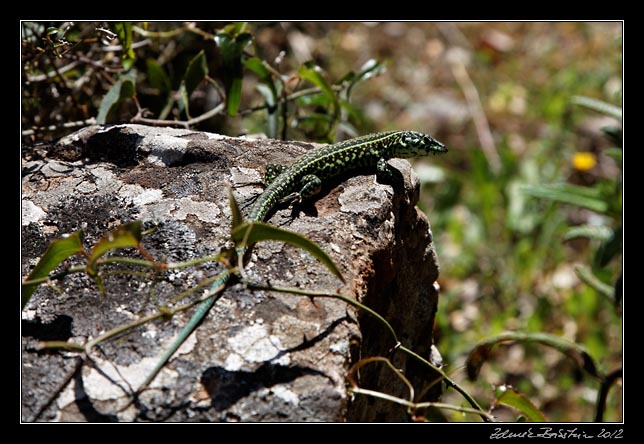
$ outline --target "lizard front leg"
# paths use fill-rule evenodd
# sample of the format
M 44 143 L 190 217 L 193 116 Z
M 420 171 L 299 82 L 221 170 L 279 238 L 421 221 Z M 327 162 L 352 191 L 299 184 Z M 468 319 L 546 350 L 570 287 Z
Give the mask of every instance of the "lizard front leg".
M 390 166 L 385 158 L 381 158 L 377 161 L 376 168 L 376 175 L 378 180 L 384 183 L 392 183 L 395 176 L 392 170 L 392 167 Z

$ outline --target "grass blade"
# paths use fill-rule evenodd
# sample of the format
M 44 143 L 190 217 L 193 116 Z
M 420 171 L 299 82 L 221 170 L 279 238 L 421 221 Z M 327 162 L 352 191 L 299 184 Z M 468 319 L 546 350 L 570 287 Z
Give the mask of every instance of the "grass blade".
M 601 379 L 602 377 L 597 368 L 595 361 L 590 355 L 585 348 L 575 343 L 554 335 L 542 333 L 505 332 L 483 340 L 478 343 L 470 353 L 466 362 L 467 375 L 470 380 L 475 380 L 478 376 L 481 366 L 489 359 L 493 347 L 500 344 L 511 342 L 518 342 L 525 343 L 534 342 L 554 348 L 572 358 L 577 364 L 591 375 L 597 378 Z
M 501 404 L 515 409 L 522 413 L 529 420 L 533 422 L 546 422 L 548 421 L 544 414 L 524 395 L 509 385 L 501 385 L 495 389 L 495 404 Z
M 124 100 L 135 96 L 135 85 L 136 71 L 132 70 L 129 72 L 121 76 L 117 82 L 112 86 L 102 99 L 96 119 L 97 123 L 102 125 L 106 123 L 109 112 L 120 103 Z
M 71 234 L 52 241 L 45 252 L 29 275 L 26 280 L 28 282 L 32 280 L 45 277 L 61 263 L 69 257 L 75 254 L 85 254 L 82 246 L 83 232 L 79 230 Z M 38 284 L 23 283 L 21 299 L 23 309 L 37 288 Z
M 572 101 L 573 104 L 577 104 L 615 118 L 621 121 L 622 119 L 622 109 L 614 105 L 595 99 L 589 97 L 581 96 L 573 96 Z
M 601 197 L 601 190 L 594 188 L 585 187 L 564 183 L 557 183 L 555 184 L 533 185 L 527 185 L 522 187 L 522 191 L 530 196 L 552 200 L 556 202 L 571 204 L 590 209 L 599 213 L 605 213 L 608 209 L 608 203 Z
M 201 50 L 196 56 L 192 58 L 188 65 L 184 74 L 183 80 L 185 83 L 186 92 L 188 97 L 192 94 L 199 84 L 208 74 L 208 69 L 204 50 Z

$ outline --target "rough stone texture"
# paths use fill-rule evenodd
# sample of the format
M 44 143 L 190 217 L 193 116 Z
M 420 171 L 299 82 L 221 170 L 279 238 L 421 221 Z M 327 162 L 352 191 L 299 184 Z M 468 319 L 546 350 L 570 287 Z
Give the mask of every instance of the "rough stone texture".
M 427 370 L 398 353 L 392 353 L 393 340 L 381 325 L 341 301 L 249 290 L 239 284 L 227 289 L 200 326 L 134 404 L 121 409 L 193 312 L 178 313 L 169 320 L 150 323 L 95 348 L 89 358 L 76 352 L 37 351 L 38 342 L 48 340 L 81 342 L 154 310 L 157 305 L 218 271 L 222 265 L 208 265 L 160 273 L 154 280 L 138 274 L 106 273 L 130 269 L 126 266 L 104 268 L 105 296 L 88 277 L 76 273 L 54 283 L 59 291 L 42 285 L 22 312 L 22 421 L 406 421 L 410 418 L 400 406 L 364 396 L 348 399 L 346 377 L 349 366 L 361 357 L 388 356 L 420 387 L 428 382 Z M 145 228 L 158 224 L 158 230 L 144 237 L 143 246 L 156 260 L 181 261 L 218 253 L 226 244 L 231 219 L 226 188 L 230 183 L 243 210 L 262 189 L 247 182 L 258 181 L 267 163 L 288 163 L 313 146 L 303 143 L 228 137 L 191 131 L 125 125 L 86 128 L 60 141 L 45 157 L 36 148 L 23 152 L 22 210 L 22 274 L 26 277 L 53 238 L 82 228 L 87 249 L 108 231 L 127 221 L 143 219 Z M 414 207 L 418 197 L 418 182 L 407 161 L 391 160 L 401 175 L 399 185 L 379 184 L 373 174 L 339 179 L 325 188 L 320 198 L 296 209 L 280 208 L 269 222 L 300 233 L 319 243 L 335 259 L 347 281 L 345 286 L 307 253 L 282 243 L 268 242 L 256 245 L 246 271 L 251 281 L 332 292 L 338 289 L 375 309 L 391 322 L 403 343 L 428 359 L 432 349 L 432 326 L 438 295 L 435 283 L 438 269 L 427 218 Z M 361 386 L 405 397 L 405 388 L 384 366 L 373 364 L 362 368 L 359 378 Z M 136 251 L 123 250 L 118 253 L 141 257 Z

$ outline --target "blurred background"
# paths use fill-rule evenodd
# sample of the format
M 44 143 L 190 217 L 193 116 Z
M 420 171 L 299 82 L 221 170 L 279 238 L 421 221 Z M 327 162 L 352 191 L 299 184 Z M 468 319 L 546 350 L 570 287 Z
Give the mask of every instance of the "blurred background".
M 622 22 L 423 23 L 419 22 L 173 23 L 21 22 L 23 159 L 46 154 L 48 143 L 87 124 L 132 122 L 191 128 L 231 135 L 252 134 L 285 139 L 331 142 L 375 131 L 410 129 L 427 132 L 450 147 L 447 155 L 412 161 L 422 184 L 419 207 L 428 214 L 441 267 L 441 293 L 434 334 L 448 374 L 502 421 L 517 421 L 530 416 L 515 403 L 502 401 L 499 386 L 528 402 L 550 421 L 622 421 L 622 307 Z M 478 421 L 475 415 L 446 411 L 444 418 L 450 421 Z M 460 395 L 447 389 L 442 401 L 466 406 Z M 508 332 L 523 334 L 522 338 L 496 336 Z M 476 348 L 487 339 L 493 347 Z M 601 401 L 602 386 L 609 394 Z

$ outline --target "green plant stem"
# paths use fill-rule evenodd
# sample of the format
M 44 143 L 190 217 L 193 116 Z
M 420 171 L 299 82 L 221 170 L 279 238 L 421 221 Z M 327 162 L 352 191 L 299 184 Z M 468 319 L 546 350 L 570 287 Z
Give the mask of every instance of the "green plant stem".
M 39 343 L 37 348 L 38 350 L 57 349 L 63 349 L 73 351 L 81 351 L 81 352 L 85 350 L 85 346 L 83 345 L 67 341 L 44 341 Z
M 622 367 L 609 373 L 601 384 L 597 399 L 596 405 L 596 409 L 595 422 L 603 422 L 603 418 L 604 414 L 607 396 L 610 389 L 613 384 L 619 379 L 623 377 L 623 372 Z
M 353 365 L 349 370 L 347 376 L 348 381 L 350 385 L 354 388 L 359 388 L 358 385 L 353 378 L 353 374 L 360 368 L 369 363 L 374 362 L 384 362 L 403 382 L 407 387 L 409 391 L 409 402 L 413 403 L 415 392 L 413 386 L 400 370 L 393 365 L 390 360 L 384 357 L 371 357 L 362 359 Z
M 357 387 L 349 389 L 353 393 L 361 394 L 371 396 L 389 401 L 408 407 L 409 409 L 416 410 L 432 407 L 452 410 L 467 413 L 476 414 L 481 416 L 485 422 L 494 422 L 494 417 L 488 413 L 474 408 L 463 407 L 439 402 L 430 402 L 416 403 L 377 391 Z
M 83 264 L 83 266 L 76 266 L 68 268 L 64 270 L 53 275 L 45 276 L 38 278 L 23 281 L 22 286 L 31 285 L 39 284 L 47 282 L 51 280 L 55 280 L 60 279 L 68 275 L 73 273 L 77 273 L 86 272 L 86 268 Z
M 170 304 L 174 304 L 188 296 L 189 294 L 193 293 L 201 288 L 208 286 L 218 278 L 218 274 L 205 279 L 200 282 L 194 286 L 178 294 L 170 299 L 167 305 Z
M 139 326 L 156 319 L 163 317 L 170 317 L 179 312 L 184 311 L 206 300 L 220 292 L 225 288 L 225 284 L 214 289 L 198 300 L 175 308 L 169 308 L 165 307 L 157 312 L 125 325 L 117 327 L 99 336 L 86 344 L 85 348 L 87 353 L 97 344 L 126 331 Z
M 611 301 L 614 299 L 614 288 L 611 286 L 603 282 L 593 274 L 591 268 L 586 266 L 579 265 L 574 268 L 574 270 L 577 276 L 586 284 L 595 290 L 601 295 Z
M 487 422 L 487 416 L 489 416 L 469 393 L 454 381 L 443 371 L 413 351 L 401 345 L 400 344 L 399 349 L 408 354 L 427 366 L 439 373 L 449 387 L 451 387 L 463 396 L 467 401 L 477 412 L 481 416 L 483 420 Z
M 404 399 L 399 398 L 395 396 L 373 390 L 356 387 L 351 387 L 349 392 L 371 396 L 393 402 L 411 408 L 415 408 L 415 403 L 409 401 Z
M 103 258 L 97 261 L 97 265 L 111 264 L 115 263 L 133 265 L 148 268 L 158 268 L 159 264 L 149 260 L 114 256 L 111 257 Z M 55 280 L 60 279 L 70 274 L 77 273 L 82 273 L 86 272 L 86 266 L 82 265 L 68 268 L 53 275 L 23 281 L 23 285 L 33 285 L 45 283 L 51 280 Z M 187 261 L 163 264 L 163 267 L 167 269 L 178 269 L 185 268 L 211 262 L 218 262 L 224 257 L 224 253 L 219 254 Z
M 365 311 L 378 319 L 389 331 L 392 335 L 396 343 L 399 344 L 399 341 L 393 328 L 383 317 L 373 310 L 366 306 L 354 300 L 347 296 L 337 293 L 320 292 L 316 291 L 303 290 L 296 288 L 280 287 L 264 286 L 253 284 L 247 284 L 248 288 L 252 290 L 275 291 L 275 292 L 284 293 L 296 294 L 311 297 L 316 297 L 336 299 L 342 300 L 348 304 Z
M 139 113 L 130 119 L 130 123 L 140 123 L 157 126 L 176 127 L 182 127 L 187 129 L 196 124 L 209 119 L 214 116 L 223 112 L 225 108 L 225 102 L 222 102 L 210 110 L 198 116 L 185 121 L 173 120 L 152 119 L 144 117 Z
M 280 99 L 282 103 L 290 102 L 304 96 L 323 93 L 321 87 L 311 87 L 300 90 L 294 92 L 290 94 L 284 96 Z M 267 104 L 263 104 L 250 108 L 238 111 L 240 115 L 246 115 L 254 112 L 263 110 L 269 107 Z M 341 89 L 341 87 L 332 84 L 331 88 L 335 91 L 339 92 Z
M 495 422 L 494 416 L 488 413 L 474 408 L 464 407 L 443 403 L 436 402 L 426 402 L 422 403 L 417 403 L 415 406 L 416 409 L 420 409 L 432 407 L 453 410 L 458 411 L 464 413 L 469 413 L 476 414 L 482 417 L 485 422 Z
M 283 293 L 297 294 L 312 297 L 323 297 L 335 299 L 339 299 L 372 315 L 380 321 L 392 335 L 396 343 L 396 348 L 403 352 L 408 354 L 440 374 L 445 381 L 447 385 L 453 388 L 463 396 L 484 421 L 489 421 L 489 415 L 485 412 L 471 395 L 450 378 L 440 369 L 416 353 L 402 345 L 398 339 L 393 327 L 380 315 L 376 312 L 368 307 L 348 297 L 338 293 L 332 293 L 302 290 L 296 288 L 274 287 L 270 287 L 252 284 L 248 284 L 248 288 L 257 290 L 272 291 Z
M 169 317 L 179 312 L 184 311 L 206 300 L 220 292 L 225 288 L 225 284 L 210 291 L 205 295 L 197 300 L 174 308 L 162 307 L 156 312 L 126 324 L 114 328 L 98 336 L 82 345 L 71 342 L 59 341 L 44 341 L 39 344 L 39 349 L 66 349 L 79 351 L 83 351 L 87 354 L 98 344 L 118 335 L 149 322 L 164 317 Z

